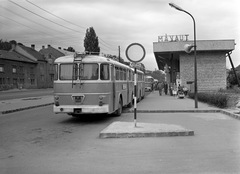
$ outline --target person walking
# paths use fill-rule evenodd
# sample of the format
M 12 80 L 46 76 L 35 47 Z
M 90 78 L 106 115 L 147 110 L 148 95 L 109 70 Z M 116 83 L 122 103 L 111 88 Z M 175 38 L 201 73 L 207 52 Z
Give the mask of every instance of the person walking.
M 163 84 L 159 82 L 158 85 L 159 95 L 162 95 Z

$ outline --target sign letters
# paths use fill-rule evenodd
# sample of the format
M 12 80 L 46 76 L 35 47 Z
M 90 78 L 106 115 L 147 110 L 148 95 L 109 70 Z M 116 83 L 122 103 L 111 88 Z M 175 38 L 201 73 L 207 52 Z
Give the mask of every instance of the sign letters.
M 188 41 L 188 36 L 189 36 L 188 34 L 178 35 L 168 35 L 166 34 L 162 36 L 158 36 L 158 42 L 175 42 L 184 41 Z

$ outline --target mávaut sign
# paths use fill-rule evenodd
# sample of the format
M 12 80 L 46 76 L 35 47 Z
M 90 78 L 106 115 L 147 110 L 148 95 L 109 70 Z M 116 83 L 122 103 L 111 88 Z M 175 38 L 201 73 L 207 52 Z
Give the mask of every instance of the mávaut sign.
M 166 34 L 162 36 L 158 36 L 158 42 L 173 42 L 184 41 L 188 41 L 188 36 L 189 36 L 188 34 L 176 35 L 168 35 Z

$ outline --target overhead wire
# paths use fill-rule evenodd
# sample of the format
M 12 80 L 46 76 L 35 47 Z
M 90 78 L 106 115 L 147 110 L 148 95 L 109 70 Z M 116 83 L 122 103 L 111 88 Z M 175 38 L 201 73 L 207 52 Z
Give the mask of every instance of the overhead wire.
M 10 0 L 8 0 L 8 1 L 25 10 L 43 19 L 55 24 L 56 25 L 60 26 L 64 28 L 75 32 L 83 34 L 82 33 L 84 32 L 80 32 L 71 28 L 67 27 L 56 22 L 51 20 L 36 13 L 16 3 Z M 44 11 L 49 14 L 53 15 L 53 16 L 58 18 L 68 23 L 76 26 L 82 29 L 85 28 L 81 26 L 73 23 L 54 14 L 48 11 L 33 3 L 28 0 L 25 1 Z M 116 51 L 116 49 L 111 48 L 112 46 L 107 43 L 102 39 L 99 37 L 98 37 L 100 41 L 99 42 L 101 45 L 105 47 L 109 50 L 109 49 L 113 51 Z M 29 28 L 31 27 L 25 26 Z M 33 22 L 32 20 L 31 22 Z M 36 23 L 35 21 L 34 23 Z
M 81 28 L 81 29 L 85 29 L 85 27 L 78 25 L 67 20 L 54 14 L 43 8 L 38 5 L 37 5 L 34 3 L 28 0 L 24 0 L 27 2 L 40 9 L 55 17 L 57 17 L 57 18 L 62 20 L 68 23 Z M 110 50 L 114 49 L 110 47 L 112 46 L 110 45 L 104 41 L 104 40 L 99 37 L 98 36 L 99 40 L 101 40 L 102 43 L 101 44 L 106 47 L 110 49 Z
M 62 35 L 59 36 L 55 35 L 54 37 L 58 38 L 57 42 L 58 41 L 72 40 L 72 38 L 68 38 L 66 39 L 60 36 L 64 36 L 63 34 L 67 34 L 61 31 L 58 31 L 49 27 L 43 25 L 27 18 L 19 14 L 12 11 L 1 6 L 0 7 L 3 8 L 5 10 L 6 10 L 24 19 L 36 24 L 41 26 L 52 30 L 55 31 L 63 33 Z M 35 31 L 37 29 L 28 26 L 24 24 L 14 20 L 7 17 L 5 17 L 1 15 L 3 17 L 9 20 L 14 21 L 14 22 L 24 26 L 31 29 Z M 40 32 L 42 33 L 51 37 L 52 37 L 52 34 L 51 34 L 44 32 Z M 38 29 L 37 31 L 39 31 Z
M 28 0 L 25 1 L 40 9 L 55 17 L 60 19 L 68 23 L 81 28 L 83 29 L 87 29 L 85 27 L 78 25 L 69 21 L 54 14 L 46 10 L 35 4 Z
M 81 33 L 83 32 L 80 32 L 71 28 L 65 26 L 53 21 L 38 14 L 20 5 L 10 0 L 7 0 L 10 2 L 27 11 L 37 16 L 50 22 L 55 24 L 64 28 L 75 32 L 83 34 Z
M 12 21 L 26 27 L 31 29 L 35 31 L 36 31 L 36 29 L 30 27 L 17 21 L 12 19 L 5 16 L 0 15 L 2 17 Z M 45 35 L 49 35 L 50 34 L 37 30 L 39 33 L 41 33 Z

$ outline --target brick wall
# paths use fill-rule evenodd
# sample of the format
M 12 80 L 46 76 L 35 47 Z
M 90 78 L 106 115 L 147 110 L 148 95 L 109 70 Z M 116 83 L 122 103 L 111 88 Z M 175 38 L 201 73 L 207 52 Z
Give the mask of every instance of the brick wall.
M 197 55 L 197 67 L 198 91 L 212 91 L 217 90 L 221 88 L 226 88 L 226 60 L 225 53 L 223 52 L 198 52 Z M 189 89 L 191 85 L 187 85 L 187 81 L 194 81 L 194 56 L 193 51 L 190 55 L 185 53 L 181 54 L 180 55 L 180 77 L 182 81 L 182 85 L 187 86 Z

